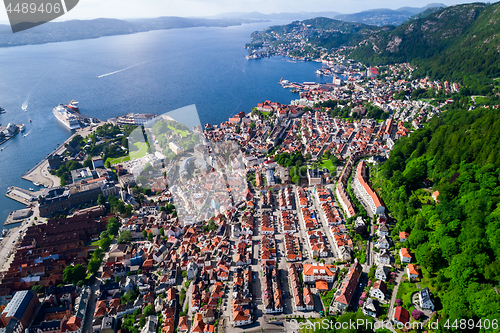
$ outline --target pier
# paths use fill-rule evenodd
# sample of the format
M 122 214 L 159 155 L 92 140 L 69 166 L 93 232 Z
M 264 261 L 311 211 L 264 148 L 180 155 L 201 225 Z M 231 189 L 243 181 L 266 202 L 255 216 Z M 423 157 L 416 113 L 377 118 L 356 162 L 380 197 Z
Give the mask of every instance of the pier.
M 49 171 L 49 167 L 48 158 L 56 154 L 63 155 L 66 150 L 65 145 L 71 141 L 76 135 L 80 135 L 83 137 L 87 136 L 92 133 L 92 126 L 87 126 L 89 127 L 82 128 L 78 130 L 65 141 L 32 168 L 23 175 L 22 178 L 29 181 L 40 184 L 43 186 L 49 187 L 56 186 L 60 184 L 60 179 L 56 176 L 52 175 Z M 96 127 L 105 123 L 100 121 Z
M 29 205 L 37 201 L 37 197 L 43 192 L 41 191 L 33 192 L 21 188 L 15 187 L 14 186 L 9 188 L 9 189 L 5 195 L 11 199 L 12 199 L 28 206 Z

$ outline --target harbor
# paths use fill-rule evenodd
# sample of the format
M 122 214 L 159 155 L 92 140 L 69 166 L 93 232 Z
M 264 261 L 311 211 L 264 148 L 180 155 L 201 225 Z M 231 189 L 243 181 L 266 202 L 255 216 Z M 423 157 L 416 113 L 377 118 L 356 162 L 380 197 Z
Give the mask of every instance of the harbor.
M 30 205 L 34 202 L 36 202 L 38 195 L 40 195 L 42 191 L 42 190 L 36 192 L 27 190 L 17 187 L 11 186 L 5 195 L 11 199 L 19 202 L 25 205 Z
M 98 125 L 84 127 L 79 129 L 72 135 L 41 161 L 38 163 L 21 177 L 21 178 L 46 187 L 50 187 L 59 185 L 60 179 L 56 176 L 50 174 L 49 169 L 49 163 L 48 161 L 51 156 L 58 155 L 63 155 L 66 151 L 66 146 L 76 135 L 80 135 L 84 137 L 92 133 L 94 129 L 103 124 L 104 122 L 99 121 Z

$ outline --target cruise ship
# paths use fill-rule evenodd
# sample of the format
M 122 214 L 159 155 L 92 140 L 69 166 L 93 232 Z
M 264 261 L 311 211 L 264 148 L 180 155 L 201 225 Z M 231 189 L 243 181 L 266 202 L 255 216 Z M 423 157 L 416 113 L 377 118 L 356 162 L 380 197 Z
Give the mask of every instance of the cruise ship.
M 53 112 L 56 118 L 63 124 L 71 130 L 80 128 L 80 124 L 77 117 L 70 113 L 63 104 L 60 104 L 53 109 Z

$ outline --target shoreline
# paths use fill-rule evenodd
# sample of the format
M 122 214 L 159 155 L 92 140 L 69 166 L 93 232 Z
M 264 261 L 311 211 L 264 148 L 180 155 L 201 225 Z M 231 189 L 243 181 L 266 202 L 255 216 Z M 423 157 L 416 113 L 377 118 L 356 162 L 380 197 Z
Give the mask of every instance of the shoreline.
M 62 40 L 45 41 L 37 42 L 28 42 L 20 44 L 5 44 L 7 43 L 0 44 L 0 49 L 7 49 L 15 47 L 29 46 L 44 45 L 55 43 L 60 43 L 77 41 L 90 40 L 108 37 L 124 36 L 129 35 L 133 35 L 141 33 L 179 29 L 200 28 L 226 28 L 240 26 L 246 24 L 252 24 L 261 23 L 272 22 L 272 20 L 266 19 L 241 19 L 251 21 L 249 22 L 240 22 L 232 24 L 212 25 L 196 25 L 179 27 L 175 27 L 152 29 L 141 30 L 129 32 L 130 31 L 125 31 L 121 33 L 110 34 L 106 34 L 98 36 L 91 36 L 80 38 L 75 39 L 71 38 Z M 10 30 L 10 24 L 3 24 L 3 26 L 7 26 Z M 210 20 L 223 20 L 221 19 L 207 19 Z M 51 22 L 54 23 L 62 23 L 67 21 L 61 22 Z M 130 22 L 127 20 L 123 20 L 121 21 Z M 93 21 L 91 20 L 82 20 L 85 21 Z M 0 23 L 0 28 L 2 25 Z

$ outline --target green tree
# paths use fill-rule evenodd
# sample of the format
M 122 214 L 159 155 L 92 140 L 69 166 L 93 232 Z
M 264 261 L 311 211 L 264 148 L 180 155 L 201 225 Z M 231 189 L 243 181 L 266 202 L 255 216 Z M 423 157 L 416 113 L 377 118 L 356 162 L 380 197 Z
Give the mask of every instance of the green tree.
M 44 291 L 44 287 L 41 285 L 34 285 L 32 288 L 32 290 L 36 293 L 42 293 Z
M 154 309 L 152 304 L 149 304 L 144 308 L 143 313 L 146 317 L 152 315 L 156 314 L 155 313 Z
M 66 267 L 63 272 L 63 279 L 64 283 L 68 283 L 75 284 L 79 281 L 85 279 L 87 269 L 83 266 L 79 264 L 75 266 L 71 265 Z
M 104 205 L 105 203 L 105 199 L 103 195 L 101 194 L 99 194 L 98 197 L 97 201 L 97 205 Z
M 95 275 L 98 271 L 100 267 L 100 261 L 92 259 L 93 260 L 89 261 L 88 268 L 89 272 L 90 272 Z
M 111 243 L 111 239 L 109 238 L 104 238 L 100 240 L 100 246 L 103 250 L 107 250 L 109 247 Z
M 131 241 L 132 237 L 131 232 L 127 230 L 123 230 L 118 237 L 117 242 L 118 244 L 127 243 Z
M 116 217 L 111 217 L 113 218 L 108 219 L 107 224 L 107 230 L 110 235 L 117 235 L 121 224 L 120 223 Z

